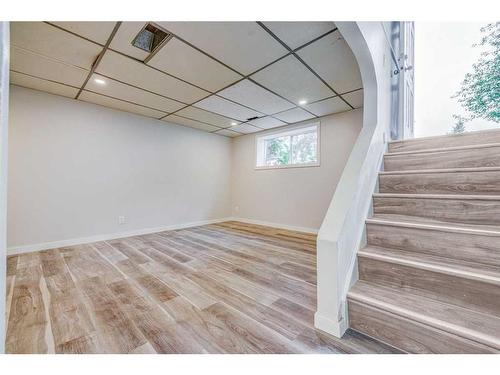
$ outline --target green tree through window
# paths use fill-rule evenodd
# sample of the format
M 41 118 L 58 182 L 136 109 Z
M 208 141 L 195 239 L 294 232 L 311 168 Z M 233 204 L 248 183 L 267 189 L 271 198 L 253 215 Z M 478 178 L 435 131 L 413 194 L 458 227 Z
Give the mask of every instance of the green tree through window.
M 270 166 L 277 166 L 314 163 L 318 161 L 317 152 L 318 134 L 316 125 L 308 128 L 289 131 L 274 136 L 266 136 L 263 140 L 264 143 L 262 148 L 263 154 L 261 165 Z
M 285 165 L 289 164 L 290 158 L 290 137 L 276 137 L 278 138 L 273 138 L 266 141 L 266 165 Z
M 308 132 L 310 133 L 300 134 L 293 136 L 291 140 L 292 144 L 292 161 L 294 164 L 309 163 L 317 161 L 316 155 L 317 141 L 317 132 Z
M 491 23 L 481 29 L 483 36 L 479 44 L 473 46 L 480 46 L 487 49 L 481 55 L 478 61 L 473 65 L 471 73 L 467 73 L 456 96 L 458 100 L 471 116 L 471 119 L 476 118 L 482 118 L 500 123 L 500 22 Z

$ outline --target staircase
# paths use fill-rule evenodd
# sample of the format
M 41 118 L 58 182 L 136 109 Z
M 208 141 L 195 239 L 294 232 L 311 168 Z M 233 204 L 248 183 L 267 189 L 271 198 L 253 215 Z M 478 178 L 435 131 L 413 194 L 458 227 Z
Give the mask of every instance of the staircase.
M 500 352 L 500 130 L 478 132 L 392 142 L 384 159 L 384 171 L 379 174 L 379 193 L 373 195 L 373 217 L 366 221 L 367 245 L 358 252 L 359 279 L 348 293 L 349 321 L 350 327 L 409 353 L 479 353 Z

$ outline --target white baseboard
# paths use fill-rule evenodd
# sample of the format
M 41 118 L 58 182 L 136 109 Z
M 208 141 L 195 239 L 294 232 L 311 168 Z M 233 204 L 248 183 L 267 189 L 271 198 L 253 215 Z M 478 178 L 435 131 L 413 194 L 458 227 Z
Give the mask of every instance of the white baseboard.
M 160 232 L 164 231 L 180 229 L 228 221 L 238 221 L 246 223 L 266 226 L 314 234 L 318 234 L 318 229 L 281 224 L 258 220 L 235 217 L 224 218 L 200 221 L 153 228 L 148 228 L 124 232 L 119 232 L 110 234 L 106 234 L 62 240 L 42 243 L 8 247 L 7 250 L 7 255 L 13 255 L 38 251 L 68 246 L 71 246 L 102 241 Z
M 348 327 L 346 319 L 342 319 L 340 322 L 332 320 L 316 312 L 314 316 L 314 327 L 338 338 L 341 338 L 344 334 Z
M 318 233 L 319 229 L 304 227 L 287 225 L 285 224 L 276 223 L 264 221 L 251 219 L 236 217 L 232 217 L 231 220 L 236 221 L 244 222 L 244 223 L 260 225 L 272 227 L 282 229 L 295 231 L 316 234 Z
M 229 217 L 227 218 L 213 219 L 167 226 L 141 229 L 125 232 L 121 232 L 109 234 L 105 234 L 64 240 L 34 244 L 19 246 L 7 247 L 7 255 L 12 255 L 32 252 L 68 246 L 71 246 L 108 240 L 146 234 L 156 233 L 164 231 L 181 229 L 186 228 L 210 224 L 232 220 L 234 219 Z

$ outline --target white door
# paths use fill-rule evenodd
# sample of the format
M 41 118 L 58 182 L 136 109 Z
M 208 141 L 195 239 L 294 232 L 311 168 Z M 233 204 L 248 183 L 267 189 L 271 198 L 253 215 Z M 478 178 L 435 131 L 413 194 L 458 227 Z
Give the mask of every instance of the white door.
M 403 139 L 409 138 L 413 138 L 414 134 L 414 35 L 414 22 L 400 22 L 400 44 L 399 49 L 400 53 L 399 60 L 400 73 L 399 82 L 399 118 L 402 122 L 403 133 L 402 136 Z

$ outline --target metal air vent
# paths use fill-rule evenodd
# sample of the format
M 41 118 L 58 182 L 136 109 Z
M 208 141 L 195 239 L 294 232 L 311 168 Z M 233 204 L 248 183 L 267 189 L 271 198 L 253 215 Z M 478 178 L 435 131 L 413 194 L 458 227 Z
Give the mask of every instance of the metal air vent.
M 137 35 L 132 42 L 132 45 L 147 52 L 151 53 L 165 41 L 171 38 L 172 35 L 157 27 L 150 23 L 147 23 L 144 27 Z

